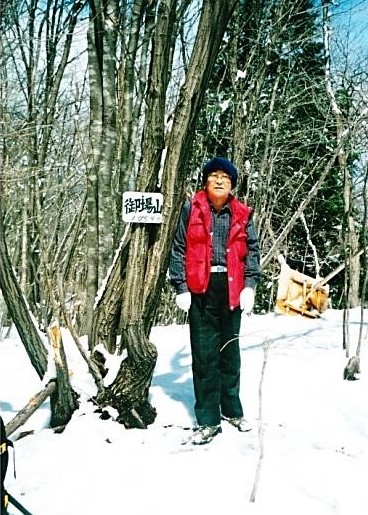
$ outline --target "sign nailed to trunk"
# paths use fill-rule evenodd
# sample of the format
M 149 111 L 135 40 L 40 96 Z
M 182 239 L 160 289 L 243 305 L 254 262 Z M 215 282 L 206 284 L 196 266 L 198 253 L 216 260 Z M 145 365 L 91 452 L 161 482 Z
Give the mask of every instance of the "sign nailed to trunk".
M 123 222 L 148 223 L 162 223 L 162 217 L 163 195 L 160 193 L 136 192 L 124 192 L 123 197 Z

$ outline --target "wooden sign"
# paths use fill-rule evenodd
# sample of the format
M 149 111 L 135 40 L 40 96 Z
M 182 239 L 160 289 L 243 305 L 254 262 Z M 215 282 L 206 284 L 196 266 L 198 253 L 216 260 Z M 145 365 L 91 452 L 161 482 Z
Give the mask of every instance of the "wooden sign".
M 163 195 L 160 193 L 137 192 L 131 191 L 129 192 L 124 192 L 123 197 L 123 222 L 148 223 L 162 223 L 162 217 Z

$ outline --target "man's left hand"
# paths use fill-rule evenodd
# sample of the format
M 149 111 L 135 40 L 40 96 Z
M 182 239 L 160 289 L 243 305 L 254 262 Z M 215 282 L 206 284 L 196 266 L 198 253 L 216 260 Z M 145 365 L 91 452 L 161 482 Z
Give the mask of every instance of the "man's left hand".
M 254 306 L 254 302 L 255 298 L 254 289 L 250 287 L 246 287 L 241 291 L 240 296 L 240 307 L 243 312 L 249 315 L 252 311 Z

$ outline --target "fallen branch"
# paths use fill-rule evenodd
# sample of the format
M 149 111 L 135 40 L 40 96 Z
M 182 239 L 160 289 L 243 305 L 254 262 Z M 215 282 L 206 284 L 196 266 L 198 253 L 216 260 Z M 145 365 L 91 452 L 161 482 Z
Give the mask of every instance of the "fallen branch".
M 345 268 L 345 267 L 350 261 L 351 260 L 353 260 L 361 255 L 366 251 L 368 251 L 368 247 L 366 247 L 358 251 L 352 255 L 349 261 L 349 258 L 347 261 L 342 263 L 331 272 L 325 277 L 317 282 L 316 282 L 315 286 L 322 286 L 326 284 L 335 276 L 341 271 Z
M 56 380 L 51 380 L 45 387 L 45 388 L 32 397 L 25 407 L 21 409 L 18 413 L 5 427 L 7 436 L 9 436 L 13 433 L 27 421 L 31 416 L 56 389 Z

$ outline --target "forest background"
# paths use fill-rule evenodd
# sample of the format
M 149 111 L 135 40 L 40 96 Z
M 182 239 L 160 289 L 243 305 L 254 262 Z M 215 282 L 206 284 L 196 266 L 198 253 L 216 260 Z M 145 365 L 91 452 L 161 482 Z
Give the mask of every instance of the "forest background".
M 343 309 L 367 304 L 367 92 L 368 54 L 362 42 L 366 29 L 367 1 L 217 0 L 96 0 L 84 1 L 44 0 L 1 0 L 0 11 L 1 112 L 0 245 L 1 327 L 9 327 L 14 321 L 32 363 L 41 379 L 47 373 L 49 352 L 45 340 L 52 342 L 59 367 L 57 377 L 47 392 L 54 396 L 52 425 L 66 424 L 77 405 L 77 397 L 69 384 L 58 324 L 68 328 L 88 363 L 99 389 L 95 400 L 100 406 L 113 405 L 126 427 L 147 427 L 157 416 L 147 397 L 158 352 L 149 337 L 152 325 L 186 321 L 175 307 L 174 295 L 167 278 L 169 249 L 183 200 L 201 185 L 201 165 L 215 154 L 230 158 L 240 171 L 236 195 L 254 208 L 261 250 L 263 279 L 257 291 L 255 312 L 266 313 L 273 309 L 279 271 L 276 255 L 283 254 L 292 268 L 314 277 L 323 277 L 341 267 L 329 284 L 332 307 Z M 164 200 L 161 224 L 125 224 L 122 218 L 122 196 L 125 191 L 161 192 Z M 109 353 L 127 353 L 113 384 L 104 388 L 95 346 L 102 345 Z M 80 346 L 79 335 L 88 335 L 88 354 Z

